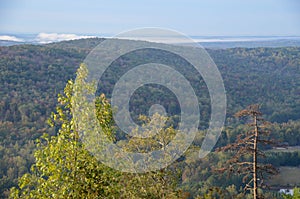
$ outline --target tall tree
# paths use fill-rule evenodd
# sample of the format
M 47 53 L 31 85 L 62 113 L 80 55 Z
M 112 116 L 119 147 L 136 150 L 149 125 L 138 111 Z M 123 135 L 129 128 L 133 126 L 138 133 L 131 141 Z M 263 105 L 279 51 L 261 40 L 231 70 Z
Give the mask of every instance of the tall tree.
M 177 167 L 176 163 L 169 166 L 158 171 L 152 171 L 145 173 L 135 173 L 123 175 L 123 185 L 127 190 L 123 198 L 158 198 L 156 199 L 165 198 L 171 199 L 180 198 L 185 198 L 188 196 L 178 188 L 178 184 L 180 179 L 181 170 Z M 155 131 L 155 135 L 151 137 L 145 138 L 132 137 L 128 136 L 126 143 L 119 143 L 125 146 L 121 147 L 131 152 L 146 153 L 153 150 L 161 149 L 165 150 L 166 145 L 169 143 L 176 134 L 176 130 L 172 126 L 166 125 L 165 120 L 166 122 L 169 118 L 162 116 L 155 112 L 150 119 L 148 116 L 140 115 L 139 120 L 144 123 L 142 125 L 144 128 L 150 121 L 153 125 L 148 128 L 146 128 L 144 133 L 153 134 Z M 137 129 L 134 129 L 132 133 L 138 133 Z M 151 159 L 148 161 L 152 161 Z
M 246 183 L 244 190 L 249 190 L 253 193 L 253 198 L 256 199 L 260 197 L 258 193 L 258 187 L 266 187 L 266 184 L 264 182 L 265 178 L 269 175 L 273 175 L 278 173 L 277 169 L 270 164 L 261 164 L 259 161 L 259 157 L 266 157 L 261 147 L 264 145 L 268 145 L 275 144 L 275 141 L 268 139 L 269 131 L 265 129 L 267 129 L 268 123 L 262 118 L 262 114 L 259 109 L 259 105 L 251 105 L 245 109 L 236 113 L 235 116 L 239 118 L 245 118 L 248 123 L 248 131 L 244 133 L 244 132 L 238 135 L 236 141 L 216 150 L 226 152 L 227 151 L 232 152 L 233 156 L 227 161 L 226 166 L 217 170 L 224 172 L 234 172 L 240 175 L 243 175 L 243 182 Z
M 59 95 L 58 100 L 59 104 L 56 109 L 56 113 L 52 113 L 51 119 L 49 120 L 49 124 L 60 129 L 57 135 L 50 137 L 46 134 L 37 140 L 37 149 L 35 153 L 36 162 L 32 165 L 31 174 L 25 174 L 19 181 L 19 187 L 11 189 L 11 197 L 14 198 L 99 198 L 117 198 L 120 194 L 120 188 L 118 184 L 118 176 L 120 176 L 120 172 L 114 170 L 98 162 L 84 147 L 79 140 L 79 136 L 73 119 L 72 110 L 73 90 L 74 82 L 69 80 L 64 90 L 64 95 Z M 110 139 L 113 139 L 113 134 L 107 130 L 110 123 L 111 110 L 109 108 L 110 105 L 103 95 L 96 100 L 96 104 L 99 122 L 102 127 L 108 131 L 104 131 Z M 77 78 L 84 80 L 87 73 L 83 64 L 77 72 Z M 84 86 L 88 87 L 89 85 L 85 84 Z

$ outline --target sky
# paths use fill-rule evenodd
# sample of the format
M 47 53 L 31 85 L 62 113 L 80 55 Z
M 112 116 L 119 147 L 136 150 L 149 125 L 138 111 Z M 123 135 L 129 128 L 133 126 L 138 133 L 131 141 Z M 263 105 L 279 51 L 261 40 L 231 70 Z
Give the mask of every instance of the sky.
M 136 28 L 149 27 L 159 27 L 172 29 L 186 34 L 190 36 L 300 36 L 300 1 L 296 0 L 104 0 L 13 0 L 0 0 L 0 34 L 38 33 L 51 34 L 109 35 L 113 35 L 120 32 Z

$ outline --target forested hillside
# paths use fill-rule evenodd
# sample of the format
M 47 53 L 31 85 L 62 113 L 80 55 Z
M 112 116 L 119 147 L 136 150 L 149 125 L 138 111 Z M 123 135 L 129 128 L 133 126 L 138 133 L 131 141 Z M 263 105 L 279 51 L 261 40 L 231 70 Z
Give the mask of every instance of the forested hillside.
M 34 140 L 44 133 L 53 135 L 57 133 L 57 128 L 50 128 L 46 122 L 55 108 L 57 101 L 57 94 L 62 93 L 67 81 L 74 78 L 77 69 L 86 56 L 103 39 L 85 39 L 42 45 L 21 45 L 5 47 L 0 47 L 0 165 L 0 197 L 7 197 L 9 188 L 16 185 L 17 178 L 28 172 L 33 161 L 32 153 L 35 148 Z M 266 120 L 273 123 L 271 136 L 292 147 L 300 145 L 300 47 L 285 47 L 283 48 L 240 48 L 208 50 L 208 52 L 218 67 L 223 77 L 227 96 L 227 111 L 226 126 L 217 146 L 223 146 L 233 141 L 237 134 L 245 128 L 233 117 L 234 113 L 252 104 L 259 104 Z M 115 81 L 127 70 L 139 64 L 155 60 L 167 65 L 173 65 L 193 83 L 196 88 L 196 93 L 200 102 L 201 116 L 201 128 L 199 128 L 199 134 L 194 142 L 194 147 L 199 147 L 205 133 L 210 114 L 210 102 L 206 86 L 201 77 L 195 77 L 189 64 L 169 53 L 145 50 L 119 57 L 106 72 L 105 77 L 99 81 L 99 88 L 98 93 L 105 93 L 109 99 Z M 183 158 L 181 166 L 183 170 L 180 183 L 182 188 L 193 196 L 206 193 L 212 187 L 232 188 L 232 184 L 242 185 L 240 178 L 226 180 L 224 176 L 222 182 L 211 170 L 210 165 L 225 161 L 224 157 L 213 152 L 205 159 L 198 159 L 192 154 Z M 132 111 L 134 115 L 145 114 L 152 104 L 159 103 L 165 106 L 169 115 L 176 121 L 176 116 L 180 111 L 174 95 L 163 88 L 151 85 L 137 90 L 132 99 Z M 265 162 L 271 162 L 277 166 L 300 166 L 300 154 L 299 150 L 282 151 L 268 150 Z M 119 134 L 117 139 L 122 139 L 123 134 Z M 234 189 L 239 190 L 238 185 Z

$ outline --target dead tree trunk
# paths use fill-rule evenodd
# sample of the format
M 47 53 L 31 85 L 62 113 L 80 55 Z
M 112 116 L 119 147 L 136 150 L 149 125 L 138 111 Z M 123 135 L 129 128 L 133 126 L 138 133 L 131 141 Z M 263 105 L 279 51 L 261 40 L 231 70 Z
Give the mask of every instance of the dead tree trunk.
M 254 115 L 254 128 L 255 128 L 254 132 L 253 149 L 253 198 L 256 199 L 257 199 L 257 146 L 258 134 L 258 130 L 257 115 Z
M 252 194 L 254 199 L 259 198 L 258 192 L 258 188 L 263 186 L 265 175 L 263 174 L 273 175 L 278 173 L 277 169 L 275 169 L 272 165 L 268 164 L 260 164 L 258 161 L 258 156 L 264 156 L 264 152 L 259 149 L 259 143 L 268 145 L 277 143 L 268 139 L 269 132 L 264 130 L 266 123 L 263 119 L 258 105 L 250 105 L 247 109 L 240 111 L 235 115 L 238 117 L 246 117 L 251 119 L 253 121 L 248 125 L 252 126 L 250 130 L 246 132 L 241 132 L 237 137 L 236 141 L 216 150 L 219 151 L 228 151 L 233 153 L 232 158 L 228 160 L 224 168 L 216 169 L 223 172 L 234 172 L 239 175 L 243 175 L 243 180 L 246 184 L 244 190 L 250 190 Z M 251 153 L 252 158 L 248 159 L 245 157 Z

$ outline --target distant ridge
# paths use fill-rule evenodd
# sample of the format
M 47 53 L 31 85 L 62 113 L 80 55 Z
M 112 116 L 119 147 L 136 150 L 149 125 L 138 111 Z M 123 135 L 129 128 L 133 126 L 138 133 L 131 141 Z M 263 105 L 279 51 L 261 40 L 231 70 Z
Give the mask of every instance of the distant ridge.
M 241 47 L 245 48 L 268 47 L 300 47 L 300 36 L 190 36 L 194 41 L 199 43 L 202 46 L 206 48 L 214 48 L 221 49 Z M 39 34 L 4 34 L 0 34 L 0 46 L 8 46 L 24 44 L 50 44 L 62 41 L 74 41 L 83 39 L 87 39 L 87 41 L 96 41 L 104 37 L 77 35 L 73 34 L 55 34 L 57 33 L 49 34 L 43 34 L 45 40 L 41 40 L 41 33 Z M 14 37 L 20 41 L 12 40 L 1 40 L 1 37 Z M 181 43 L 175 39 L 174 39 L 174 43 Z M 96 40 L 90 40 L 89 36 L 94 38 L 91 38 Z M 45 38 L 47 35 L 52 38 Z

